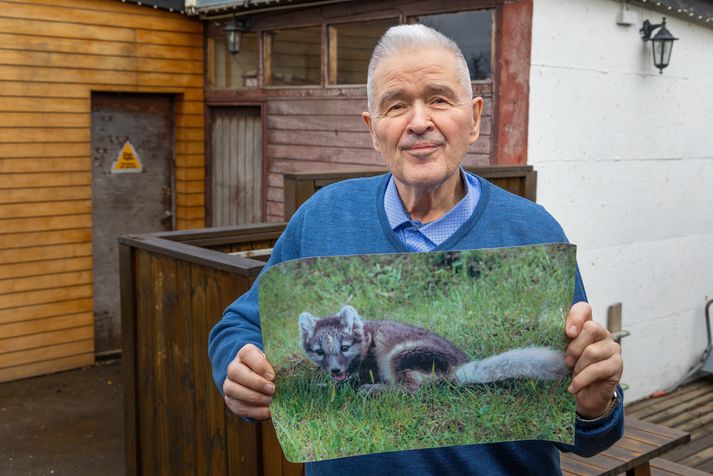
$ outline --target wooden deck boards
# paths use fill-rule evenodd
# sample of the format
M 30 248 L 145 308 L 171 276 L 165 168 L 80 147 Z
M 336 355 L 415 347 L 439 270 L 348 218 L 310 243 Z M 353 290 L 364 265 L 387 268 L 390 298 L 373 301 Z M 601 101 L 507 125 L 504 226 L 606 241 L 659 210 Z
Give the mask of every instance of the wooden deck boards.
M 713 473 L 713 377 L 706 376 L 682 387 L 671 394 L 663 397 L 646 399 L 627 405 L 625 409 L 626 416 L 682 430 L 691 433 L 691 441 L 686 444 L 664 454 L 662 458 L 704 471 L 708 473 Z

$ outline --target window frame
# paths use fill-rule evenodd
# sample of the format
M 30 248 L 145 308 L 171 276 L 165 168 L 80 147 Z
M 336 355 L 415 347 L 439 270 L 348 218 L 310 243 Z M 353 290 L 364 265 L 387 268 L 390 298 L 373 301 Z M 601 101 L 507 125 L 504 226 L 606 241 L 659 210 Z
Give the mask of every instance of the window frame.
M 344 18 L 324 23 L 327 30 L 327 40 L 326 49 L 327 53 L 326 64 L 326 79 L 325 88 L 362 88 L 366 87 L 366 82 L 362 83 L 337 83 L 336 78 L 338 74 L 337 64 L 338 58 L 337 52 L 338 46 L 338 41 L 332 41 L 333 33 L 336 37 L 336 27 L 340 25 L 372 22 L 393 19 L 397 20 L 396 25 L 405 24 L 405 18 L 401 15 L 389 15 L 385 16 L 377 16 L 366 19 L 356 20 L 349 18 Z
M 293 90 L 323 88 L 325 79 L 324 76 L 324 57 L 325 43 L 324 36 L 325 24 L 322 22 L 315 24 L 306 24 L 298 26 L 293 26 L 261 30 L 259 32 L 259 47 L 258 45 L 260 66 L 258 74 L 258 83 L 259 87 L 267 90 L 273 90 L 286 89 Z M 288 30 L 298 30 L 308 28 L 320 28 L 320 62 L 319 60 L 320 70 L 319 75 L 320 79 L 317 84 L 293 85 L 272 85 L 265 81 L 265 80 L 271 72 L 271 61 L 272 39 L 271 34 L 276 32 Z

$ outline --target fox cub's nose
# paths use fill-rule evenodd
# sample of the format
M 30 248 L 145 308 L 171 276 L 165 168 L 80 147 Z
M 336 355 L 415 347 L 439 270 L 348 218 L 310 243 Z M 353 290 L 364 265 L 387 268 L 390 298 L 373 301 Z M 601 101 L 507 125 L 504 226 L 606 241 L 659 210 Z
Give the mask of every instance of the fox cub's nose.
M 337 368 L 332 368 L 331 371 L 332 374 L 336 375 L 341 373 L 341 369 Z

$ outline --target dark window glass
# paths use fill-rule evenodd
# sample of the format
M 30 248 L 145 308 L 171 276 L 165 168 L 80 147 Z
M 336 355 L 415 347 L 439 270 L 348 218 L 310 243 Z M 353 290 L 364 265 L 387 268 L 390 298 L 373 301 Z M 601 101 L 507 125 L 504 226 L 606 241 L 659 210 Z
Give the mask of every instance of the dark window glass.
M 321 61 L 321 27 L 316 27 L 275 31 L 270 33 L 270 50 L 269 61 L 265 69 L 266 76 L 264 79 L 265 85 L 278 86 L 320 85 Z
M 471 80 L 483 80 L 491 77 L 491 46 L 493 15 L 493 10 L 474 11 L 422 16 L 418 17 L 418 22 L 435 29 L 456 42 L 462 51 L 469 68 Z
M 368 22 L 339 24 L 330 27 L 330 84 L 365 84 L 367 80 L 368 63 L 372 52 L 378 41 L 388 28 L 399 23 L 397 19 L 389 19 Z
M 258 44 L 256 33 L 247 32 L 242 34 L 240 49 L 236 55 L 231 56 L 228 50 L 225 35 L 214 37 L 208 39 L 208 88 L 215 88 L 253 89 L 257 87 Z

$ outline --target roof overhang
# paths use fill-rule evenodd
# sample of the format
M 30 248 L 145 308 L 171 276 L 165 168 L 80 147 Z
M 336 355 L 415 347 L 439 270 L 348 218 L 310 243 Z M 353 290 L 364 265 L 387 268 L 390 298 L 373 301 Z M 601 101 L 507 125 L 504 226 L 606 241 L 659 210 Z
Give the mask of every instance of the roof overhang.
M 155 9 L 160 9 L 167 10 L 171 12 L 175 12 L 183 14 L 186 13 L 186 1 L 184 0 L 120 0 L 124 3 L 128 2 L 138 4 L 136 5 L 143 6 L 152 7 Z
M 231 14 L 239 14 L 243 12 L 258 13 L 273 11 L 279 11 L 289 9 L 293 9 L 347 2 L 355 0 L 185 0 L 185 10 L 190 15 L 199 15 L 203 18 L 213 18 L 224 15 Z
M 709 28 L 713 28 L 713 0 L 631 0 L 630 3 L 647 9 L 663 13 L 665 15 L 685 20 L 705 26 Z

